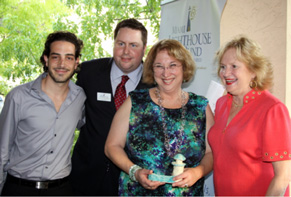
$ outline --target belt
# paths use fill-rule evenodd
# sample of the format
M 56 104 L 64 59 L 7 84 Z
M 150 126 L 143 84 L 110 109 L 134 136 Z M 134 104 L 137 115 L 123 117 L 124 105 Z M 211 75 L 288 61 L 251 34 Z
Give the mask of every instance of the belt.
M 8 182 L 20 185 L 34 188 L 39 189 L 47 189 L 57 187 L 61 185 L 69 180 L 69 178 L 67 177 L 60 179 L 45 181 L 37 181 L 27 180 L 15 177 L 9 174 L 7 174 L 7 177 L 6 182 Z

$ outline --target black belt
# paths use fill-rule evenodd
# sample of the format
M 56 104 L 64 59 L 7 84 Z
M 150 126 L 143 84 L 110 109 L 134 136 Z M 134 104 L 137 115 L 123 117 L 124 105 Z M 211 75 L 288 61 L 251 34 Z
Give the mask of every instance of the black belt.
M 31 187 L 38 189 L 47 189 L 57 187 L 61 185 L 69 180 L 69 178 L 67 177 L 60 179 L 45 181 L 35 181 L 27 180 L 15 177 L 9 174 L 7 174 L 7 176 L 6 181 L 12 183 L 24 186 Z

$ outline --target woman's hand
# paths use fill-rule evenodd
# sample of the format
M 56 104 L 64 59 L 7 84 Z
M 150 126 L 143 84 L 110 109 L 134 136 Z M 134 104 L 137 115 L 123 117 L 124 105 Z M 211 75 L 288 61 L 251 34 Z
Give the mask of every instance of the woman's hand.
M 193 168 L 185 168 L 183 173 L 174 177 L 173 180 L 179 182 L 176 182 L 171 185 L 174 187 L 190 187 L 196 183 L 201 177 L 201 171 L 197 169 L 197 167 Z
M 206 150 L 205 154 L 203 158 L 198 166 L 193 168 L 185 168 L 183 173 L 179 175 L 174 177 L 173 180 L 178 182 L 173 183 L 172 186 L 175 187 L 190 187 L 195 184 L 198 180 L 204 176 L 205 176 L 211 172 L 213 168 L 213 157 L 211 149 L 208 143 L 208 140 L 206 140 Z M 208 103 L 206 110 L 206 139 L 207 139 L 208 132 L 211 127 L 214 123 L 214 119 L 213 114 L 210 108 L 209 104 Z
M 148 175 L 154 173 L 152 172 L 154 171 L 145 169 L 141 169 L 136 171 L 135 176 L 137 180 L 145 189 L 154 190 L 158 187 L 165 184 L 164 182 L 154 181 L 152 181 L 148 179 Z

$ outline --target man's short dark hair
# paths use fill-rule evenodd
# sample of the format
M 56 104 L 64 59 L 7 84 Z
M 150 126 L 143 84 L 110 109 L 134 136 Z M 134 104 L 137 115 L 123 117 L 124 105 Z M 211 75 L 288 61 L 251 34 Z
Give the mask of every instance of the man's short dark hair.
M 67 31 L 57 31 L 48 35 L 48 36 L 45 43 L 45 47 L 41 57 L 40 56 L 40 60 L 43 66 L 44 71 L 47 72 L 48 68 L 44 59 L 44 55 L 45 56 L 49 57 L 51 48 L 51 44 L 56 41 L 66 41 L 71 43 L 75 45 L 75 58 L 77 58 L 81 56 L 81 51 L 83 47 L 83 41 L 78 38 L 77 37 L 75 34 Z
M 142 37 L 142 41 L 145 47 L 147 43 L 147 30 L 144 25 L 135 19 L 133 18 L 129 18 L 131 19 L 126 19 L 118 23 L 114 31 L 114 40 L 115 40 L 120 29 L 121 28 L 130 28 L 132 29 L 141 31 Z

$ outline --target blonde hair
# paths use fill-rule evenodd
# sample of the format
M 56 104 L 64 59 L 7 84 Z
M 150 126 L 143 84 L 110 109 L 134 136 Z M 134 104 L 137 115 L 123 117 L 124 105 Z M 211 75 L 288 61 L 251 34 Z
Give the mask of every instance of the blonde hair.
M 154 84 L 155 82 L 154 77 L 153 64 L 157 55 L 159 51 L 165 50 L 168 52 L 169 56 L 173 57 L 183 64 L 183 82 L 187 82 L 190 81 L 193 76 L 196 69 L 196 65 L 190 53 L 179 41 L 170 39 L 165 39 L 156 43 L 150 50 L 144 63 L 143 76 L 143 82 L 149 84 Z
M 216 54 L 215 60 L 219 63 L 217 75 L 219 76 L 221 68 L 220 69 L 220 64 L 223 56 L 227 50 L 232 48 L 236 50 L 236 55 L 238 60 L 246 64 L 247 68 L 256 75 L 253 81 L 256 85 L 255 89 L 259 90 L 263 90 L 272 88 L 273 84 L 273 68 L 271 63 L 262 53 L 259 44 L 255 42 L 247 37 L 243 35 L 239 35 L 232 40 L 227 43 L 222 47 L 220 49 Z

